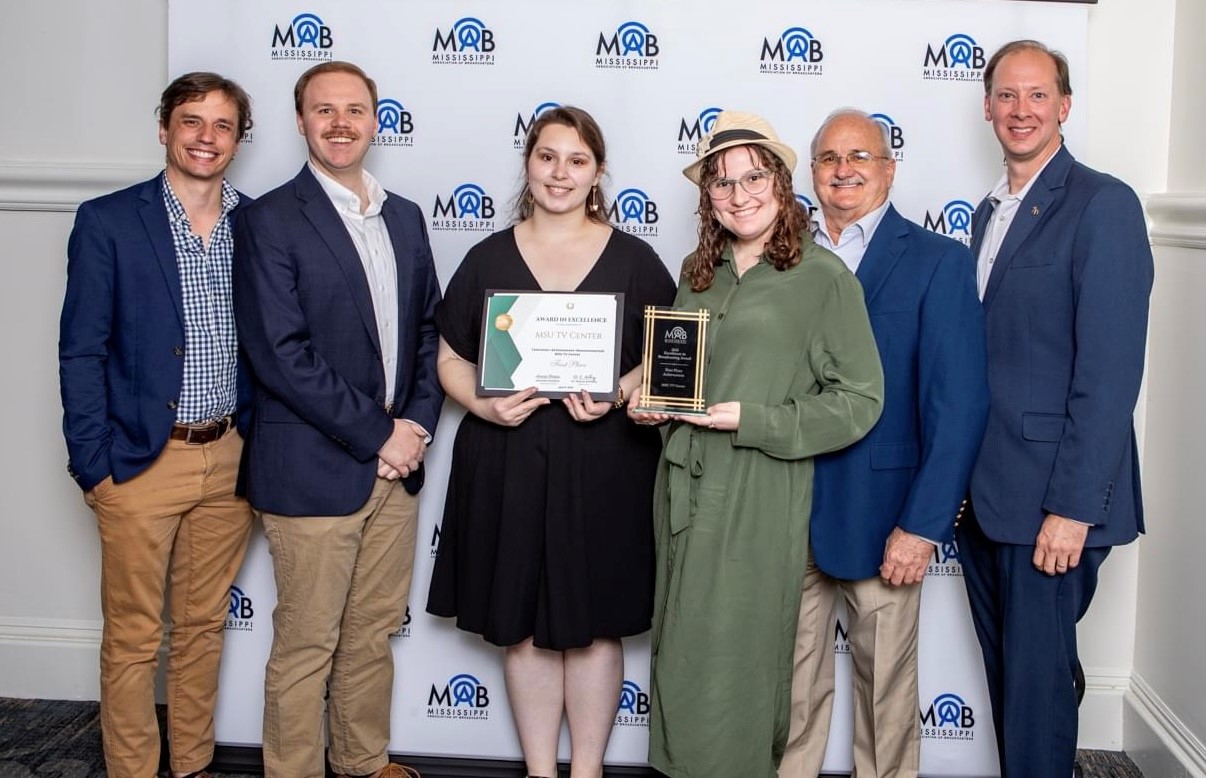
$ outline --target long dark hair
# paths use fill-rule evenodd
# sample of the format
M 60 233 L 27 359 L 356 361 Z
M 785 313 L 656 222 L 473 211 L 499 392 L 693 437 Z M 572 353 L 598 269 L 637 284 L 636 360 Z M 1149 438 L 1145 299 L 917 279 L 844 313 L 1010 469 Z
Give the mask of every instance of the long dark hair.
M 582 141 L 590 150 L 599 168 L 606 169 L 606 148 L 601 129 L 592 116 L 584 110 L 573 106 L 560 106 L 545 111 L 534 121 L 527 134 L 523 154 L 524 183 L 513 204 L 512 211 L 513 222 L 518 223 L 531 217 L 534 209 L 534 202 L 526 180 L 527 166 L 541 132 L 547 126 L 557 124 L 569 127 L 575 130 Z M 584 205 L 586 217 L 601 224 L 608 224 L 608 220 L 602 185 L 594 186 Z

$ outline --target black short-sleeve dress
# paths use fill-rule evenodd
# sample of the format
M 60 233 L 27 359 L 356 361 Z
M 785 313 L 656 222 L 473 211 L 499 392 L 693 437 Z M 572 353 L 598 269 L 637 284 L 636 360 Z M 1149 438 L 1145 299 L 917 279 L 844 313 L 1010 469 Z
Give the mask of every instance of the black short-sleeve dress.
M 652 489 L 660 448 L 659 432 L 630 422 L 623 411 L 613 410 L 594 422 L 575 422 L 559 401 L 538 409 L 520 426 L 508 429 L 466 413 L 455 439 L 438 555 L 432 577 L 427 608 L 431 614 L 456 618 L 457 626 L 500 646 L 514 645 L 532 636 L 537 647 L 559 650 L 588 646 L 595 638 L 616 638 L 640 633 L 650 628 L 653 585 Z M 511 228 L 492 235 L 472 248 L 451 280 L 435 315 L 442 338 L 464 359 L 477 363 L 485 289 L 539 290 L 539 286 L 521 256 Z M 625 293 L 621 359 L 621 375 L 640 363 L 644 306 L 672 304 L 676 286 L 653 250 L 645 242 L 615 229 L 597 261 L 576 291 Z

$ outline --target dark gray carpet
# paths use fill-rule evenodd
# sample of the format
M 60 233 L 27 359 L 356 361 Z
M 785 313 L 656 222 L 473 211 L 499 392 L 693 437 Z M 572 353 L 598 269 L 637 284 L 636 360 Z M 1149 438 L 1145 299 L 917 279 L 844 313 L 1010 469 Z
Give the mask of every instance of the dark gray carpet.
M 98 704 L 94 702 L 31 700 L 0 698 L 0 778 L 94 778 L 105 775 L 98 716 Z M 516 765 L 500 762 L 459 762 L 442 760 L 433 764 L 418 764 L 426 778 L 482 778 L 486 776 L 523 775 Z M 1078 758 L 1084 769 L 1084 778 L 1142 778 L 1142 774 L 1123 752 L 1081 751 Z M 230 769 L 254 769 L 248 766 L 256 761 L 245 752 L 220 750 L 217 761 Z M 649 776 L 650 771 L 627 769 L 607 772 L 609 776 Z M 250 778 L 256 773 L 238 772 L 214 773 L 227 778 Z

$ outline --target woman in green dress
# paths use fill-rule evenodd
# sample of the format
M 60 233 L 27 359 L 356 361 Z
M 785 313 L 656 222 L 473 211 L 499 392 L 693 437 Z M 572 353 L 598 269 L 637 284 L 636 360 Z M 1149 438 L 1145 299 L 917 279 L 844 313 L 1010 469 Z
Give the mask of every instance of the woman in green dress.
M 859 282 L 835 255 L 814 245 L 807 228 L 808 216 L 794 196 L 791 177 L 797 156 L 758 115 L 725 111 L 698 145 L 698 159 L 683 172 L 700 187 L 699 246 L 684 262 L 674 307 L 709 310 L 704 394 L 709 404 L 706 415 L 673 417 L 629 410 L 637 423 L 669 423 L 655 490 L 654 518 L 657 562 L 653 628 L 650 763 L 674 778 L 774 778 L 788 731 L 793 642 L 807 552 L 814 455 L 845 447 L 863 436 L 878 419 L 882 402 L 882 373 Z

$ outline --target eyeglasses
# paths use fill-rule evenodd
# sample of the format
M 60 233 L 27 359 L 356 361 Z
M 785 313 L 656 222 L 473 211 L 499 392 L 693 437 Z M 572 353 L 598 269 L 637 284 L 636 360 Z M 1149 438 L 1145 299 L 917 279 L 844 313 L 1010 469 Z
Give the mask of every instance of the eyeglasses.
M 772 179 L 772 174 L 769 170 L 756 169 L 748 172 L 737 179 L 731 178 L 719 178 L 712 181 L 707 185 L 707 190 L 710 196 L 717 200 L 728 199 L 734 193 L 736 185 L 740 184 L 741 188 L 749 195 L 758 195 L 766 190 Z
M 834 168 L 844 159 L 849 166 L 859 166 L 868 164 L 874 160 L 887 160 L 891 157 L 875 155 L 866 150 L 853 150 L 844 155 L 840 155 L 834 152 L 827 152 L 813 157 L 812 162 L 820 168 Z

